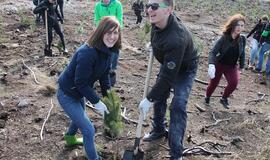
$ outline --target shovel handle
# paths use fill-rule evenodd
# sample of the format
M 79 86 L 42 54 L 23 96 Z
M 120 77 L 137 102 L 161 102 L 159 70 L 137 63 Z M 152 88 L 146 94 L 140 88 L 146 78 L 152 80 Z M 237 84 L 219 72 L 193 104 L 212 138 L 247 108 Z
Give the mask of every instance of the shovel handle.
M 49 44 L 48 35 L 48 17 L 47 8 L 45 11 L 45 21 L 46 35 L 46 46 L 50 45 Z
M 147 75 L 145 81 L 143 97 L 144 99 L 147 96 L 149 84 L 152 70 L 153 60 L 153 51 L 151 47 L 149 48 L 150 52 L 150 56 L 148 62 Z M 140 142 L 141 134 L 143 119 L 143 114 L 140 110 L 138 125 L 137 124 L 136 135 L 136 139 L 134 147 L 135 148 L 134 150 L 134 154 L 135 156 L 138 152 Z
M 145 81 L 144 89 L 143 98 L 145 98 L 147 96 L 149 87 L 150 80 L 151 76 L 153 61 L 153 57 L 154 57 L 153 55 L 153 51 L 151 47 L 149 48 L 150 52 L 150 56 L 148 62 L 147 75 Z

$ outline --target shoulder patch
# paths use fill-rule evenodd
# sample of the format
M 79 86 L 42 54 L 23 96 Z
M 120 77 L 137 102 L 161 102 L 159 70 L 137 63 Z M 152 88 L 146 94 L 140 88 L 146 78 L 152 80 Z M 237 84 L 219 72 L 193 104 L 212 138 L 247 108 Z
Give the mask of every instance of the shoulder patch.
M 167 68 L 172 70 L 175 69 L 176 65 L 175 62 L 171 61 L 167 63 Z

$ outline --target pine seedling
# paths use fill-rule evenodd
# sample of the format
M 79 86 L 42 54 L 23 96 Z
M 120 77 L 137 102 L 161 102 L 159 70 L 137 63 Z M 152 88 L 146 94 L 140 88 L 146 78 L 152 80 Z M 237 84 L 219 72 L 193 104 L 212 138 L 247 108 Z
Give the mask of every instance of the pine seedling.
M 109 136 L 113 138 L 117 137 L 123 132 L 124 126 L 122 121 L 121 112 L 120 98 L 117 95 L 114 90 L 111 90 L 107 92 L 107 96 L 102 99 L 102 100 L 107 107 L 110 113 L 109 114 L 105 114 L 104 122 L 105 132 Z

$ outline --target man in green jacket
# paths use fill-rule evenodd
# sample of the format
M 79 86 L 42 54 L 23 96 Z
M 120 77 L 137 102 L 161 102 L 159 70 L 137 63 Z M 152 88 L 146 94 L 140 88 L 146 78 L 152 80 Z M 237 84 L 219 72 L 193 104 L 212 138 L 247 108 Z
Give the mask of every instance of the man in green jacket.
M 101 0 L 95 4 L 94 15 L 94 20 L 95 26 L 98 26 L 99 23 L 104 16 L 115 16 L 118 20 L 120 24 L 120 27 L 123 28 L 123 11 L 121 2 L 117 0 Z M 111 67 L 110 74 L 111 86 L 115 86 L 114 85 L 116 81 L 116 74 L 115 70 L 117 69 L 117 65 L 119 56 L 119 50 L 116 51 L 111 54 Z

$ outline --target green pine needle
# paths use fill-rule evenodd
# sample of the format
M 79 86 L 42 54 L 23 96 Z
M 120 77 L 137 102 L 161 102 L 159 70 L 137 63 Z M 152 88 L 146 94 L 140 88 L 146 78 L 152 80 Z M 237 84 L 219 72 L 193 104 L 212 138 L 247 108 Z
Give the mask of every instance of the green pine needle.
M 113 137 L 117 137 L 123 132 L 124 126 L 122 121 L 121 112 L 120 98 L 117 95 L 114 90 L 111 90 L 107 92 L 107 96 L 102 99 L 102 100 L 107 107 L 110 113 L 109 114 L 105 114 L 104 122 L 105 132 L 106 133 L 110 136 Z

